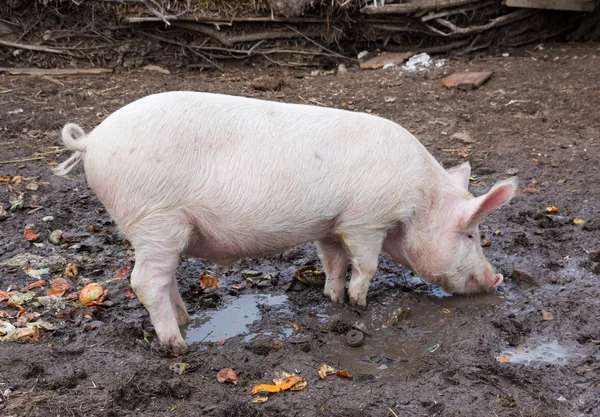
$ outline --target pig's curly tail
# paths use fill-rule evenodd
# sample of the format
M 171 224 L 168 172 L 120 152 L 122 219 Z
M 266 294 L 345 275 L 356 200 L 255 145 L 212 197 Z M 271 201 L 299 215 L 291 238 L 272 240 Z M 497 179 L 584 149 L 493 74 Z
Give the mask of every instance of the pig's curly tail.
M 75 151 L 68 159 L 54 168 L 52 170 L 55 175 L 61 176 L 65 175 L 72 170 L 72 168 L 76 165 L 83 159 L 83 155 L 86 149 L 85 142 L 86 136 L 84 131 L 77 124 L 66 124 L 62 130 L 62 139 L 65 146 L 69 149 Z

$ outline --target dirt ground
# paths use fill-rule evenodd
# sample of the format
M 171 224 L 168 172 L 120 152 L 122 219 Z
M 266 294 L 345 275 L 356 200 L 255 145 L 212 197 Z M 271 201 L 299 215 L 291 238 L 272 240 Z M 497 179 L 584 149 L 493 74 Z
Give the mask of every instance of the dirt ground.
M 600 416 L 600 158 L 600 45 L 577 44 L 511 50 L 508 57 L 488 56 L 470 60 L 447 60 L 444 66 L 415 73 L 398 68 L 362 72 L 350 67 L 347 74 L 257 67 L 234 69 L 227 73 L 177 73 L 166 75 L 138 70 L 97 77 L 39 78 L 0 76 L 0 208 L 0 289 L 20 298 L 24 313 L 4 300 L 0 302 L 0 331 L 42 320 L 38 340 L 0 341 L 0 414 L 7 416 L 96 416 L 159 415 L 244 416 Z M 311 244 L 266 259 L 242 260 L 226 272 L 198 259 L 184 259 L 178 271 L 179 288 L 194 320 L 187 332 L 190 352 L 179 358 L 161 356 L 156 350 L 148 314 L 129 290 L 127 268 L 133 265 L 133 252 L 86 183 L 81 166 L 64 179 L 50 174 L 51 163 L 67 159 L 58 135 L 63 124 L 74 121 L 89 131 L 117 108 L 145 95 L 170 90 L 209 91 L 370 112 L 391 119 L 410 129 L 447 168 L 468 159 L 474 168 L 471 189 L 476 196 L 486 192 L 494 182 L 519 172 L 520 190 L 514 200 L 482 223 L 486 256 L 507 279 L 495 294 L 478 297 L 450 296 L 410 275 L 381 254 L 380 268 L 370 288 L 367 312 L 329 304 L 318 287 L 297 285 L 286 291 L 297 268 L 319 263 Z M 270 383 L 282 370 L 306 377 L 306 389 L 273 394 L 266 403 L 252 403 L 250 391 L 256 383 Z M 494 70 L 493 78 L 476 91 L 447 90 L 438 83 L 454 70 Z M 89 282 L 100 282 L 108 292 L 105 305 L 84 312 L 70 296 Z M 349 347 L 344 336 L 353 326 L 363 326 L 367 333 L 362 347 Z M 354 375 L 352 380 L 333 375 L 321 381 L 316 372 L 325 363 Z M 219 290 L 202 290 L 198 277 L 204 270 L 219 276 Z M 230 366 L 239 376 L 238 384 L 216 382 L 217 371 Z M 46 297 L 50 285 L 60 277 L 72 286 L 61 296 Z M 386 320 L 394 310 L 411 307 L 411 314 L 393 323 Z M 49 242 L 53 230 L 67 232 L 58 246 Z M 256 89 L 268 76 L 279 91 Z M 180 375 L 169 365 L 180 362 L 191 365 Z M 47 285 L 26 291 L 25 286 L 42 279 Z M 64 274 L 68 263 L 77 265 L 79 273 Z M 549 215 L 545 208 L 553 206 L 559 210 Z M 27 237 L 23 232 L 29 224 L 34 225 Z

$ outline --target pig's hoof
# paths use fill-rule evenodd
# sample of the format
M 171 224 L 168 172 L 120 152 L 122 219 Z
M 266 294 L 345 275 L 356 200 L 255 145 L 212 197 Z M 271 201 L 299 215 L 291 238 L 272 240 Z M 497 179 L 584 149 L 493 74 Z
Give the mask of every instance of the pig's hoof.
M 189 315 L 186 310 L 177 310 L 176 313 L 176 319 L 178 326 L 182 326 L 190 322 L 190 319 Z
M 176 345 L 162 344 L 156 343 L 151 347 L 162 357 L 176 357 L 184 355 L 187 353 L 188 349 L 187 345 L 185 343 Z
M 333 292 L 329 294 L 324 294 L 329 297 L 332 302 L 338 304 L 343 304 L 345 300 L 345 295 L 342 291 L 342 293 L 337 293 Z
M 350 296 L 350 304 L 354 307 L 356 307 L 364 310 L 367 308 L 367 304 L 366 297 L 364 299 L 360 298 L 357 299 L 357 298 Z

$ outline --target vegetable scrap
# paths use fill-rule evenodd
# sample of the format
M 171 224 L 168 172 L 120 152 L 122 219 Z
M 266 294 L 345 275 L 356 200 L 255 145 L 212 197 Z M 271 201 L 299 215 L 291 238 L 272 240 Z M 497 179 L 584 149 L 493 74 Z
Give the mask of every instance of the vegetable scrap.
M 40 236 L 40 232 L 36 233 L 32 229 L 36 226 L 32 224 L 30 224 L 25 227 L 24 231 L 24 235 L 27 240 L 31 242 L 34 242 L 38 240 Z
M 400 307 L 388 313 L 384 322 L 385 326 L 390 326 L 397 327 L 400 321 L 408 319 L 411 313 L 411 307 L 402 308 L 404 307 Z
M 252 401 L 255 402 L 265 402 L 266 400 L 262 397 L 265 394 L 276 393 L 287 390 L 296 391 L 305 389 L 308 384 L 306 379 L 290 373 L 284 372 L 282 378 L 277 378 L 273 379 L 274 385 L 266 384 L 261 384 L 254 386 L 251 392 L 253 396 L 259 394 L 259 397 L 255 397 Z
M 501 357 L 497 357 L 497 361 L 502 362 L 508 362 L 509 360 L 509 358 L 504 356 L 499 356 Z
M 341 370 L 336 370 L 332 367 L 324 363 L 318 371 L 318 374 L 320 378 L 321 379 L 325 379 L 328 375 L 332 375 L 335 374 L 339 376 L 344 378 L 351 379 L 354 377 L 345 371 Z
M 293 279 L 302 283 L 306 285 L 319 287 L 324 286 L 325 282 L 325 272 L 321 270 L 316 266 L 307 266 L 297 270 L 295 274 Z
M 188 363 L 179 362 L 177 363 L 173 363 L 169 365 L 169 369 L 174 372 L 180 375 L 181 375 L 192 366 Z
M 78 268 L 76 264 L 70 263 L 65 267 L 65 276 L 69 278 L 73 278 L 77 276 L 78 274 Z
M 546 212 L 551 214 L 556 213 L 559 211 L 559 208 L 558 208 L 554 206 L 551 206 L 546 208 Z
M 38 280 L 28 285 L 21 290 L 22 292 L 26 292 L 32 290 L 30 289 L 41 287 L 46 285 L 46 281 L 44 280 Z
M 216 378 L 219 383 L 223 383 L 230 382 L 236 385 L 239 381 L 237 374 L 234 372 L 232 368 L 223 368 L 217 373 Z
M 217 278 L 212 276 L 205 272 L 199 276 L 200 284 L 201 282 L 201 287 L 203 290 L 211 288 L 218 289 L 218 280 Z
M 575 218 L 573 221 L 574 224 L 581 226 L 585 224 L 586 222 L 586 221 L 580 218 Z

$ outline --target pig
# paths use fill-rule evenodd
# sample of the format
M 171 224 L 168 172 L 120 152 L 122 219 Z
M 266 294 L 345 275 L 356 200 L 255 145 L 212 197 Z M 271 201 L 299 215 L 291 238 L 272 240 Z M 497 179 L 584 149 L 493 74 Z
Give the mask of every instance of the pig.
M 517 185 L 516 177 L 496 183 L 488 193 L 475 198 L 468 190 L 471 166 L 466 163 L 446 171 L 414 136 L 393 121 L 367 114 L 315 106 L 281 103 L 210 93 L 177 91 L 146 96 L 115 111 L 87 135 L 78 125 L 66 124 L 61 132 L 65 147 L 76 152 L 53 170 L 56 175 L 65 175 L 82 160 L 87 181 L 123 233 L 135 249 L 135 265 L 131 275 L 131 286 L 149 314 L 162 347 L 185 351 L 186 345 L 179 328 L 190 320 L 176 285 L 175 272 L 182 255 L 202 258 L 224 266 L 239 259 L 274 254 L 314 240 L 326 277 L 324 294 L 336 303 L 344 303 L 348 262 L 353 266 L 347 293 L 350 304 L 366 307 L 368 286 L 378 267 L 378 255 L 383 251 L 396 262 L 450 293 L 469 294 L 493 291 L 503 282 L 503 276 L 496 273 L 482 252 L 478 227 L 483 218 L 513 198 Z

